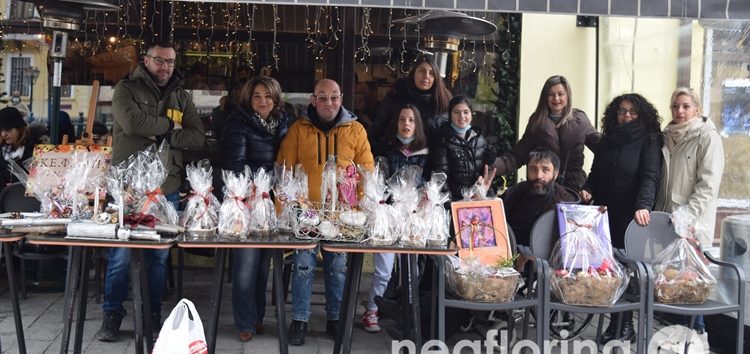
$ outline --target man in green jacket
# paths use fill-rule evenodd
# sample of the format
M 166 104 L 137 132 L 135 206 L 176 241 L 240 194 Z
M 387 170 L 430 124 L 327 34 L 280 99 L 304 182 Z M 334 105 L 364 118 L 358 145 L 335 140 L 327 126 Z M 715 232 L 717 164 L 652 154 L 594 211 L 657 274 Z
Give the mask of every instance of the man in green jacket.
M 166 140 L 170 146 L 168 168 L 168 177 L 160 188 L 168 200 L 178 206 L 178 191 L 183 173 L 182 148 L 198 148 L 204 145 L 204 130 L 189 93 L 182 88 L 182 76 L 174 70 L 176 51 L 171 43 L 157 43 L 149 46 L 143 62 L 130 77 L 122 80 L 115 87 L 112 101 L 113 131 L 112 164 L 116 165 L 135 153 Z M 109 259 L 104 287 L 103 324 L 97 336 L 100 341 L 114 341 L 118 339 L 120 324 L 126 312 L 122 305 L 128 294 L 130 253 L 128 248 L 112 248 L 109 252 Z M 150 301 L 152 313 L 143 316 L 150 316 L 154 329 L 159 330 L 161 322 L 161 298 L 165 289 L 166 265 L 169 250 L 148 250 L 145 254 L 150 294 L 146 301 Z

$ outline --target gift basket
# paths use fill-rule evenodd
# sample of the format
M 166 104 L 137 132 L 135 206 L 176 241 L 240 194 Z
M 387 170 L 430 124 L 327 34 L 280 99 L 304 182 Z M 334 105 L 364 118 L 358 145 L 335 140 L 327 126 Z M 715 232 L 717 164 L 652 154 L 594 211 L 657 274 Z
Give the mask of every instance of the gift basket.
M 561 238 L 554 246 L 550 260 L 553 271 L 551 282 L 552 295 L 563 303 L 571 305 L 607 307 L 613 305 L 620 297 L 629 283 L 625 268 L 616 261 L 612 253 L 606 208 L 588 205 L 557 204 L 557 211 Z
M 702 253 L 694 235 L 696 220 L 685 207 L 680 207 L 672 213 L 671 219 L 675 231 L 679 237 L 671 243 L 654 258 L 658 260 L 653 264 L 654 276 L 654 291 L 655 301 L 667 304 L 704 304 L 717 281 L 710 272 L 707 266 L 708 262 Z
M 298 209 L 300 205 L 308 203 L 308 179 L 303 167 L 301 164 L 296 165 L 293 170 L 283 165 L 275 164 L 275 174 L 278 178 L 274 188 L 275 195 L 281 206 L 281 212 L 277 221 L 277 230 L 292 232 L 297 221 L 297 215 L 295 212 L 295 205 Z
M 395 214 L 392 206 L 386 203 L 391 194 L 385 180 L 387 169 L 384 160 L 380 157 L 375 160 L 375 164 L 372 171 L 361 171 L 364 183 L 364 197 L 361 203 L 362 210 L 369 214 L 369 219 L 367 222 L 366 227 L 368 234 L 369 243 L 376 245 L 393 245 L 397 240 L 397 234 L 394 229 L 398 218 L 394 218 Z
M 320 239 L 333 241 L 354 242 L 363 242 L 366 238 L 366 232 L 367 214 L 358 210 L 357 188 L 361 176 L 352 162 L 345 167 L 337 167 L 335 157 L 329 155 L 322 173 L 321 196 L 323 202 L 298 205 L 293 207 L 297 220 L 294 230 L 296 237 L 304 239 Z
M 224 183 L 224 199 L 219 211 L 218 230 L 220 236 L 246 238 L 250 231 L 250 207 L 246 204 L 245 200 L 248 196 L 250 183 L 252 176 L 250 169 L 246 166 L 245 171 L 238 173 L 226 170 L 221 171 Z
M 422 175 L 422 167 L 413 166 L 407 166 L 395 172 L 387 182 L 392 194 L 394 218 L 399 221 L 395 223 L 396 233 L 399 237 L 399 244 L 403 246 L 421 248 L 425 247 L 429 236 L 430 227 L 429 220 L 424 218 L 418 211 L 418 207 L 420 202 L 420 195 L 417 187 Z
M 192 190 L 187 200 L 184 211 L 181 216 L 180 225 L 184 227 L 187 233 L 196 237 L 202 237 L 214 235 L 217 229 L 220 204 L 218 200 L 212 192 L 212 174 L 213 170 L 208 160 L 205 159 L 186 166 L 186 173 L 187 179 L 190 183 Z
M 252 206 L 250 213 L 250 217 L 249 230 L 255 234 L 269 234 L 275 230 L 277 218 L 274 204 L 270 195 L 270 191 L 273 179 L 273 175 L 263 168 L 259 168 L 255 173 L 253 179 L 253 185 L 252 192 L 249 197 L 249 201 Z
M 131 176 L 129 180 L 132 195 L 135 201 L 133 217 L 140 218 L 141 215 L 147 216 L 151 216 L 162 224 L 177 225 L 179 220 L 177 212 L 173 204 L 167 200 L 162 191 L 161 186 L 166 180 L 168 173 L 164 161 L 168 161 L 168 157 L 164 155 L 169 150 L 165 142 L 157 150 L 154 144 L 146 149 L 135 154 L 136 156 L 134 163 L 128 171 Z
M 453 256 L 444 257 L 446 273 L 446 289 L 454 296 L 469 301 L 499 303 L 513 301 L 518 288 L 522 282 L 520 274 L 513 267 L 513 258 L 503 259 L 492 265 L 482 264 L 478 258 L 470 257 L 463 259 Z
M 425 233 L 428 244 L 432 246 L 446 246 L 450 235 L 449 229 L 450 223 L 449 213 L 444 206 L 450 199 L 450 194 L 442 192 L 447 179 L 446 173 L 433 173 L 430 180 L 423 185 L 422 190 L 423 197 L 421 205 L 417 211 L 418 216 L 424 221 L 428 229 Z

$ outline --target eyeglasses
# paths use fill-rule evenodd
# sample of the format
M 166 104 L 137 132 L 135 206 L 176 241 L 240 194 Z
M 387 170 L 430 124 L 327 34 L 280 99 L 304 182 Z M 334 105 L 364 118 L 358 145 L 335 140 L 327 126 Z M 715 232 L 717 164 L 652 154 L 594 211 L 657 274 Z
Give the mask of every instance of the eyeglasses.
M 339 102 L 341 99 L 342 95 L 333 95 L 329 96 L 319 95 L 313 95 L 313 96 L 317 101 L 321 103 L 325 103 L 329 101 L 329 100 L 333 103 Z
M 632 116 L 636 116 L 638 115 L 638 111 L 634 109 L 629 109 L 631 110 L 625 109 L 618 109 L 617 112 L 618 115 L 623 116 L 629 113 Z
M 175 65 L 175 59 L 166 59 L 161 57 L 146 55 L 149 57 L 153 59 L 154 63 L 160 66 L 165 64 L 169 67 L 174 67 Z

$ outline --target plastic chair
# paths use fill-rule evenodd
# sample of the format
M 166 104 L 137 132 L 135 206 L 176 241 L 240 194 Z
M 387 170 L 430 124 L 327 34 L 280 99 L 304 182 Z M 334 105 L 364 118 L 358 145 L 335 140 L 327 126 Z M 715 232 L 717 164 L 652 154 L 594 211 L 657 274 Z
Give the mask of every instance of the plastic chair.
M 654 297 L 653 290 L 654 273 L 651 264 L 657 255 L 678 237 L 672 226 L 670 214 L 662 212 L 650 212 L 650 223 L 646 226 L 640 226 L 632 221 L 625 232 L 625 256 L 636 261 L 643 262 L 644 268 L 648 274 L 647 316 L 646 327 L 647 331 L 646 344 L 651 339 L 653 328 L 653 312 L 660 312 L 690 316 L 689 329 L 693 329 L 694 317 L 700 315 L 708 315 L 737 312 L 736 353 L 742 353 L 744 331 L 745 277 L 742 269 L 735 264 L 716 260 L 709 253 L 704 252 L 707 259 L 720 267 L 720 275 L 717 280 L 716 290 L 720 287 L 727 289 L 726 294 L 736 294 L 737 297 L 726 302 L 721 302 L 710 300 L 703 304 L 689 305 L 677 305 L 657 303 L 653 301 Z
M 549 330 L 550 314 L 554 310 L 572 313 L 599 314 L 599 318 L 596 337 L 597 341 L 601 336 L 601 327 L 603 323 L 603 314 L 631 311 L 637 311 L 638 315 L 637 344 L 637 353 L 644 353 L 645 338 L 643 329 L 645 325 L 646 308 L 644 296 L 647 292 L 646 284 L 647 274 L 641 263 L 618 257 L 618 251 L 615 255 L 636 278 L 631 277 L 630 282 L 636 281 L 638 286 L 637 293 L 632 295 L 624 294 L 612 307 L 589 307 L 569 305 L 556 301 L 551 300 L 551 289 L 550 285 L 551 271 L 548 261 L 552 253 L 555 244 L 560 238 L 558 225 L 555 210 L 550 210 L 542 215 L 534 224 L 530 236 L 530 250 L 532 255 L 540 259 L 543 267 L 544 288 L 540 289 L 543 302 L 543 310 L 542 315 L 537 317 L 542 318 L 544 343 L 548 343 L 550 336 Z M 621 328 L 616 328 L 618 334 Z
M 508 329 L 513 330 L 515 322 L 511 313 L 512 310 L 523 308 L 526 312 L 524 319 L 523 337 L 527 339 L 529 325 L 530 315 L 529 311 L 535 311 L 539 314 L 542 310 L 542 302 L 537 290 L 537 286 L 544 282 L 542 277 L 542 267 L 539 260 L 530 260 L 533 266 L 526 279 L 523 279 L 527 285 L 527 289 L 524 295 L 517 295 L 513 301 L 502 303 L 484 303 L 467 301 L 445 297 L 445 278 L 444 261 L 442 259 L 435 261 L 437 269 L 433 283 L 437 289 L 433 288 L 437 295 L 436 308 L 437 316 L 432 316 L 437 319 L 437 323 L 433 322 L 433 333 L 437 332 L 437 337 L 441 342 L 445 343 L 445 308 L 456 308 L 479 311 L 505 311 L 509 312 L 507 321 L 508 325 Z M 511 249 L 516 249 L 515 237 L 511 229 L 508 228 Z M 535 342 L 540 344 L 543 335 L 538 322 L 537 326 Z M 512 338 L 509 332 L 509 338 Z

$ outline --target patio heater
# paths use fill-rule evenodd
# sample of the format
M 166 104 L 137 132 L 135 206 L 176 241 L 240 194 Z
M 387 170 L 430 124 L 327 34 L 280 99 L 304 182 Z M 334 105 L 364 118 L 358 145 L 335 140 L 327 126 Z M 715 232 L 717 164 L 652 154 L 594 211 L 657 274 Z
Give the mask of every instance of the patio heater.
M 458 76 L 458 72 L 448 71 L 448 57 L 457 54 L 462 38 L 468 36 L 479 36 L 491 34 L 497 30 L 496 25 L 488 21 L 459 12 L 440 10 L 432 10 L 424 13 L 395 20 L 394 23 L 415 24 L 420 25 L 421 42 L 433 55 L 434 60 L 440 71 L 440 76 L 444 78 L 448 76 L 452 84 Z
M 30 81 L 30 86 L 29 107 L 29 111 L 28 124 L 32 123 L 34 119 L 33 110 L 33 99 L 34 87 L 37 80 L 40 74 L 40 70 L 36 67 L 31 66 L 25 69 L 25 74 L 29 77 Z
M 106 0 L 32 0 L 41 16 L 42 28 L 53 31 L 53 42 L 49 52 L 54 61 L 53 65 L 52 86 L 52 105 L 50 117 L 50 135 L 52 144 L 58 144 L 59 119 L 61 88 L 62 64 L 66 54 L 68 31 L 76 31 L 80 29 L 80 22 L 84 17 L 86 11 L 119 11 L 121 7 Z

